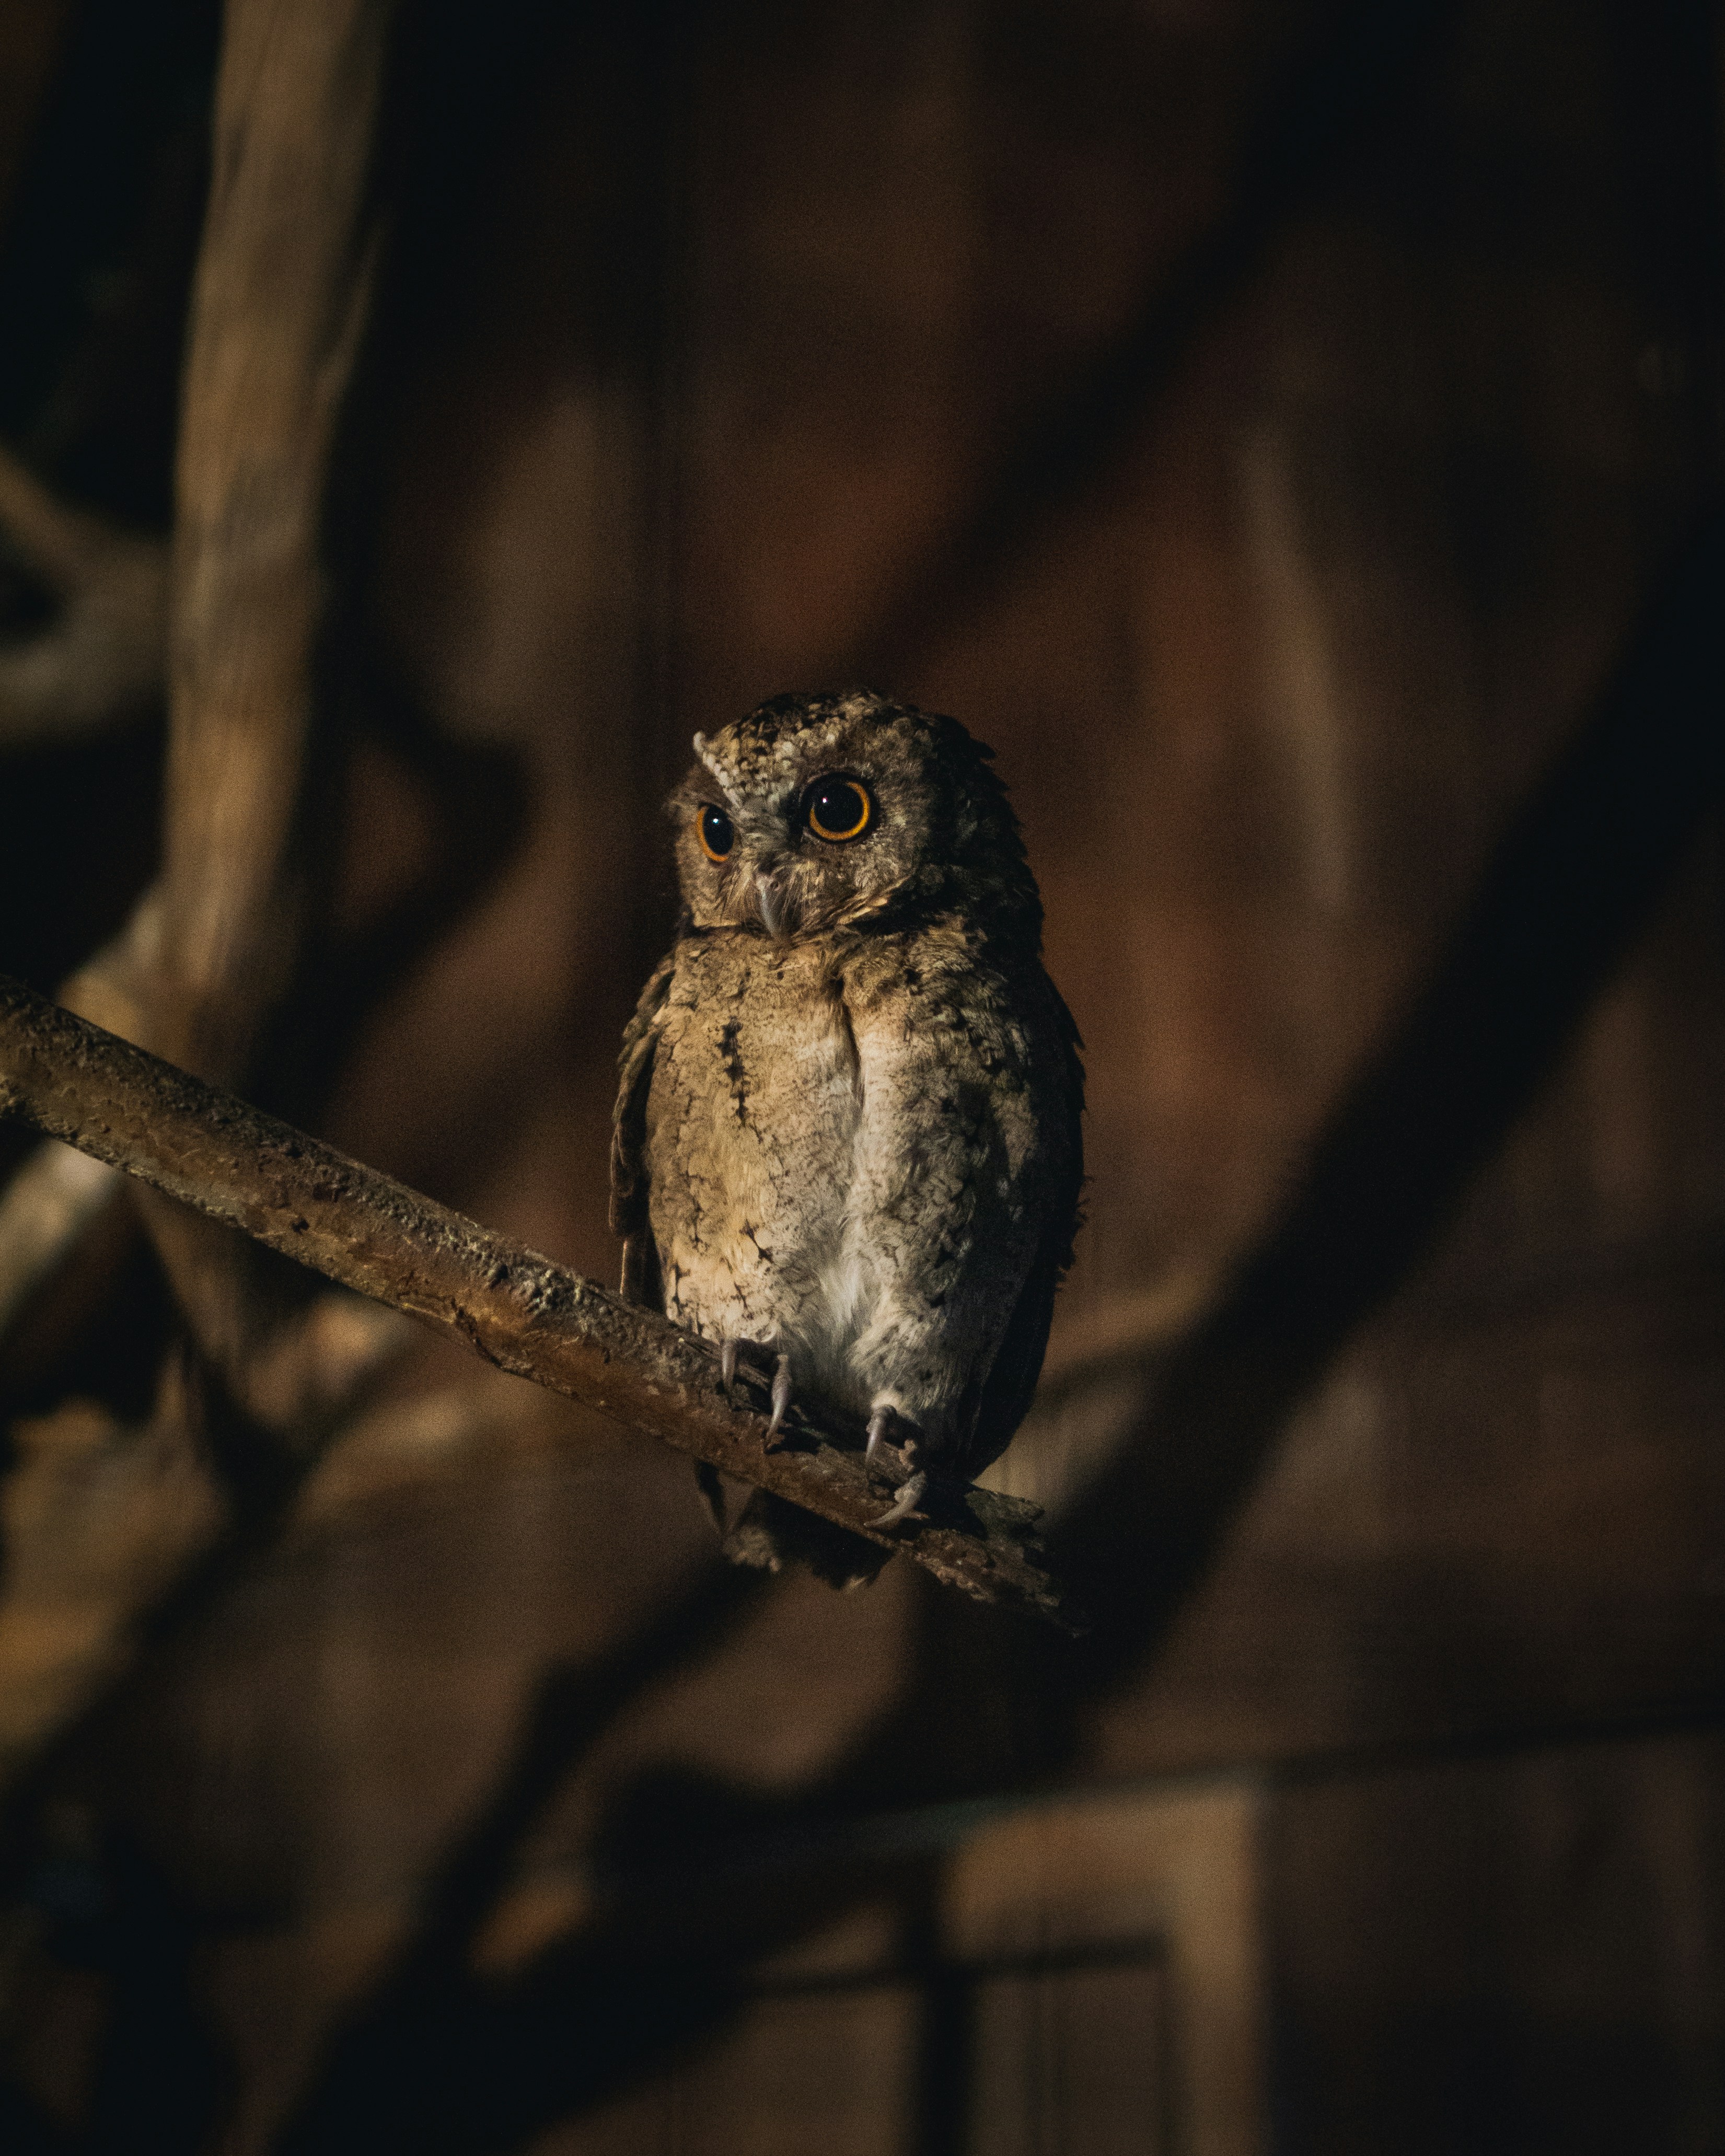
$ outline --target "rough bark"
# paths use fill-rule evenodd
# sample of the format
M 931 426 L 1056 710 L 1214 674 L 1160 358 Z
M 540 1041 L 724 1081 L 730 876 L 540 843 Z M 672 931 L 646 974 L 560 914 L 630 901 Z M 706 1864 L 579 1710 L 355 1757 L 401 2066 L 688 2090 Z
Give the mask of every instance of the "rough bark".
M 932 1481 L 917 1515 L 884 1532 L 873 1527 L 892 1494 L 863 1469 L 860 1428 L 794 1410 L 779 1449 L 768 1450 L 764 1377 L 741 1372 L 737 1389 L 748 1404 L 726 1401 L 715 1351 L 659 1316 L 630 1306 L 597 1285 L 365 1167 L 0 977 L 0 1109 L 350 1288 L 454 1337 L 491 1363 L 600 1409 L 613 1419 L 911 1558 L 941 1579 L 978 1598 L 1060 1618 L 1060 1596 L 1036 1558 L 1033 1507 L 991 1492 Z

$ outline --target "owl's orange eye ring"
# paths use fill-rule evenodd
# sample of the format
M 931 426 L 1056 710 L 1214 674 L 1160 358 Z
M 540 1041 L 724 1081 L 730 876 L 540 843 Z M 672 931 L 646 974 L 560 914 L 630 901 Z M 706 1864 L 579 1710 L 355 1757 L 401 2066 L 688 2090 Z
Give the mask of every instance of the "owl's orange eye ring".
M 816 837 L 830 843 L 844 843 L 859 839 L 870 828 L 875 814 L 873 795 L 860 781 L 839 773 L 817 778 L 807 790 L 803 802 L 803 816 L 808 828 Z
M 732 819 L 722 808 L 709 804 L 702 807 L 696 815 L 696 831 L 703 850 L 710 860 L 719 864 L 727 857 L 734 844 L 735 829 Z

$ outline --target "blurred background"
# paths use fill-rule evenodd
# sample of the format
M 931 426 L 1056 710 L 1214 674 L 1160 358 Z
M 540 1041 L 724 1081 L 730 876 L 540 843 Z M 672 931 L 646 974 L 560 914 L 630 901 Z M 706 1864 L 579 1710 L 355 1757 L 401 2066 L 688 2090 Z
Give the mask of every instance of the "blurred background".
M 1096 1621 L 1072 1644 L 893 1566 L 861 1593 L 726 1568 L 685 1461 L 274 1268 L 0 1125 L 0 2147 L 37 2152 L 530 2152 L 535 2156 L 1354 2156 L 1725 2149 L 1725 852 L 1721 826 L 1722 89 L 1718 11 L 1689 0 L 643 0 L 629 8 L 489 0 L 3 0 L 0 27 L 0 968 L 608 1283 L 605 1154 L 619 1034 L 673 917 L 660 798 L 708 730 L 775 691 L 864 680 L 957 716 L 998 751 L 1046 899 L 1048 960 L 1087 1042 L 1089 1209 L 1034 1416 L 991 1479 L 1049 1507 L 1052 1549 Z

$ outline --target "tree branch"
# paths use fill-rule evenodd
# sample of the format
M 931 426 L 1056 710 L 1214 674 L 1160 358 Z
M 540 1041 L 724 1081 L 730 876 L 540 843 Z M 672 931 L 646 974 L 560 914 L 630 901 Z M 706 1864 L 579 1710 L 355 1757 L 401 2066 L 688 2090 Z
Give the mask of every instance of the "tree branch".
M 1063 1623 L 1058 1589 L 1038 1562 L 1034 1508 L 1016 1499 L 931 1478 L 921 1512 L 886 1533 L 872 1527 L 891 1496 L 863 1468 L 860 1426 L 793 1410 L 779 1450 L 767 1450 L 766 1378 L 740 1369 L 737 1389 L 751 1404 L 727 1402 L 715 1350 L 656 1314 L 640 1310 L 523 1245 L 501 1236 L 50 1004 L 23 985 L 0 975 L 0 1109 L 348 1287 L 456 1337 L 490 1363 L 599 1409 L 613 1419 L 904 1555 L 977 1599 L 1022 1608 Z

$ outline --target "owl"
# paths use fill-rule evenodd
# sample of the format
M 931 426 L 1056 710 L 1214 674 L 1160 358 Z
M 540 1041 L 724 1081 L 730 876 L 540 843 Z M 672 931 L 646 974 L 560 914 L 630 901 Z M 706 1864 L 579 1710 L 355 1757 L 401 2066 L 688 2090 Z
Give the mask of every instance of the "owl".
M 969 1480 L 1003 1452 L 1029 1406 L 1045 1349 L 1056 1286 L 1070 1260 L 1081 1183 L 1082 1044 L 1042 961 L 1040 896 L 992 754 L 954 720 L 859 692 L 773 699 L 711 737 L 694 735 L 695 766 L 669 799 L 683 908 L 672 949 L 649 978 L 624 1040 L 612 1152 L 612 1223 L 624 1241 L 623 1292 L 716 1344 L 727 1386 L 740 1353 L 771 1376 L 774 1436 L 793 1397 L 849 1412 L 866 1425 L 868 1462 L 893 1495 L 877 1525 L 910 1517 L 930 1468 Z M 797 1537 L 824 1525 L 757 1493 L 726 1546 L 734 1558 L 773 1566 L 793 1553 L 839 1577 Z

